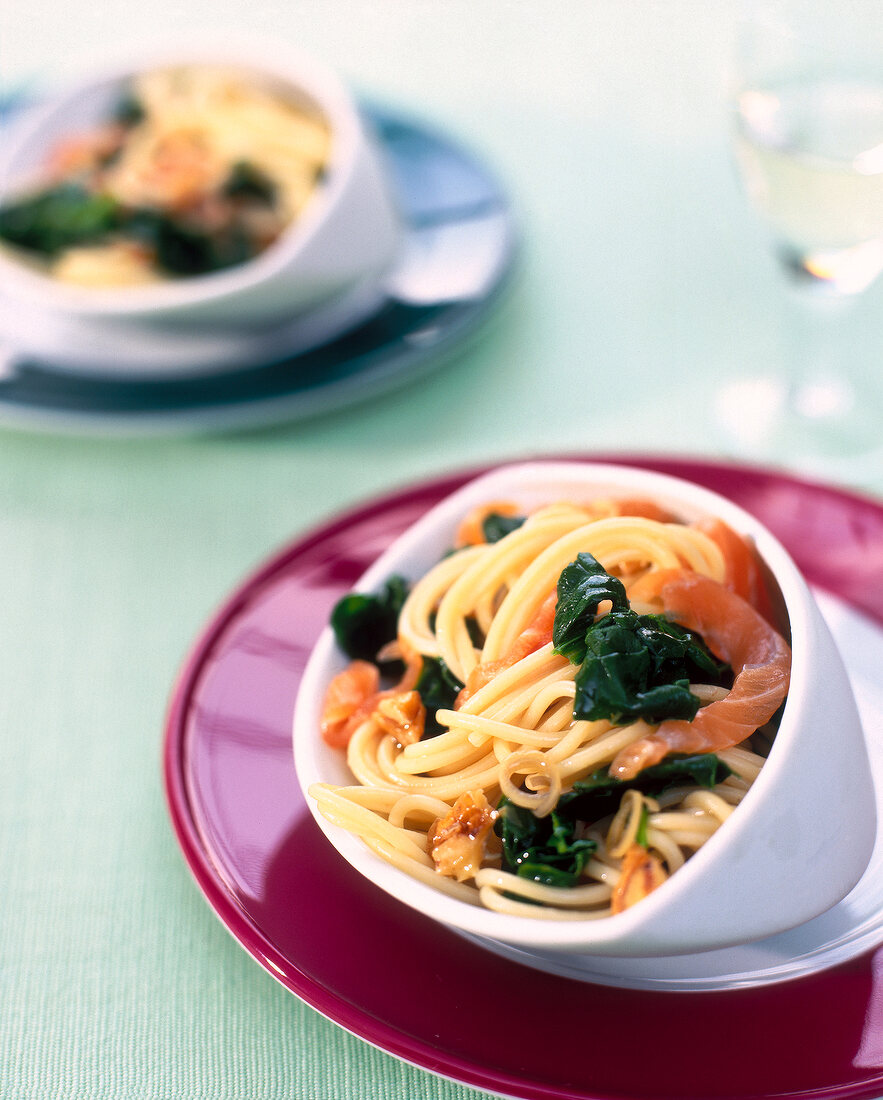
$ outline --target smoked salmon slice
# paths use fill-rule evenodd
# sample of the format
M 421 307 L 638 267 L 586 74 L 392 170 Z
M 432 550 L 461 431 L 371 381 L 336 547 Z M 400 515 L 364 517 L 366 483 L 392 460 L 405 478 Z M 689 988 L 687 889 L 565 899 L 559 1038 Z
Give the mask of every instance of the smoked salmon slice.
M 786 696 L 790 680 L 791 650 L 783 637 L 748 602 L 725 586 L 700 574 L 685 571 L 667 581 L 661 589 L 663 608 L 668 618 L 701 635 L 713 653 L 730 664 L 734 673 L 733 687 L 727 696 L 700 709 L 692 721 L 666 720 L 651 733 L 627 746 L 616 756 L 610 767 L 611 777 L 628 780 L 645 768 L 657 763 L 669 753 L 698 753 L 713 752 L 737 745 L 770 720 Z
M 771 604 L 758 556 L 752 545 L 742 536 L 717 517 L 699 520 L 694 526 L 713 540 L 718 546 L 723 554 L 726 570 L 726 583 L 729 588 L 748 602 L 769 621 L 772 617 Z
M 457 697 L 454 709 L 460 709 L 467 700 L 498 674 L 552 641 L 554 621 L 557 604 L 557 591 L 553 590 L 539 608 L 533 619 L 516 639 L 508 653 L 501 659 L 478 664 L 469 675 L 467 683 Z
M 353 734 L 360 724 L 368 718 L 381 700 L 413 690 L 422 666 L 422 657 L 403 648 L 400 655 L 406 666 L 402 678 L 394 687 L 384 690 L 379 690 L 380 676 L 378 667 L 371 662 L 358 659 L 353 661 L 330 681 L 324 698 L 320 724 L 322 737 L 328 745 L 338 748 L 346 748 Z
M 360 719 L 367 714 L 370 702 L 378 692 L 380 676 L 377 666 L 364 660 L 355 660 L 333 678 L 328 687 L 324 700 L 320 726 L 323 739 L 333 747 L 345 748 Z
M 615 500 L 616 514 L 626 517 L 636 517 L 648 519 L 663 523 L 678 522 L 677 517 L 672 513 L 652 500 L 641 498 Z

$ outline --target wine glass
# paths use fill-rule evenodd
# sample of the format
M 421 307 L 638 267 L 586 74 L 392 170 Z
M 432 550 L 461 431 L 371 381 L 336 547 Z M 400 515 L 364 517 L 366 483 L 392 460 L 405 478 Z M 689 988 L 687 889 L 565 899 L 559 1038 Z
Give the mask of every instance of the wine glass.
M 736 160 L 747 196 L 761 220 L 784 275 L 782 319 L 788 355 L 780 373 L 754 380 L 754 402 L 764 399 L 762 425 L 730 399 L 729 416 L 748 442 L 752 425 L 756 443 L 775 438 L 780 454 L 808 464 L 846 472 L 851 462 L 883 452 L 883 407 L 880 383 L 883 360 L 883 324 L 850 306 L 883 274 L 883 5 L 877 0 L 751 0 L 743 8 L 738 30 L 733 87 L 733 135 Z

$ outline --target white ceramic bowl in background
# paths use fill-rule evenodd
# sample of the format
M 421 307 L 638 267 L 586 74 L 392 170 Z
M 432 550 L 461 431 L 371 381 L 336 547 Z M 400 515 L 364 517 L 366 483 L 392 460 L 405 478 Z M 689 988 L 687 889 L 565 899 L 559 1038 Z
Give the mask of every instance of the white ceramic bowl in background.
M 459 519 L 475 504 L 510 498 L 525 507 L 556 500 L 605 496 L 650 497 L 685 520 L 715 515 L 752 540 L 778 588 L 787 616 L 793 651 L 791 687 L 773 749 L 755 784 L 724 826 L 666 883 L 634 907 L 616 916 L 582 922 L 558 922 L 497 913 L 448 897 L 379 859 L 356 837 L 326 821 L 306 793 L 312 783 L 352 784 L 344 754 L 325 745 L 318 730 L 325 685 L 347 662 L 328 627 L 319 640 L 302 678 L 294 718 L 294 749 L 297 775 L 315 819 L 331 842 L 354 868 L 394 897 L 454 929 L 485 939 L 541 951 L 645 957 L 693 953 L 748 942 L 792 928 L 824 912 L 850 892 L 867 866 L 876 837 L 875 795 L 860 722 L 845 668 L 810 591 L 789 554 L 762 524 L 726 499 L 687 482 L 638 469 L 588 463 L 538 462 L 503 467 L 471 482 L 431 510 L 396 541 L 364 575 L 357 588 L 374 591 L 393 572 L 417 579 L 450 548 Z
M 353 313 L 365 314 L 376 301 L 375 289 L 396 255 L 401 235 L 399 218 L 380 156 L 348 90 L 334 73 L 310 57 L 279 45 L 219 43 L 153 50 L 85 80 L 36 111 L 27 124 L 16 128 L 0 159 L 0 200 L 14 194 L 37 175 L 54 143 L 108 117 L 131 76 L 156 67 L 185 64 L 222 64 L 251 73 L 295 102 L 316 106 L 329 122 L 332 138 L 327 172 L 301 216 L 264 253 L 245 263 L 219 272 L 143 286 L 100 289 L 68 286 L 33 270 L 8 253 L 0 252 L 0 293 L 66 321 L 101 321 L 158 326 L 244 327 L 291 319 L 334 301 L 350 299 Z M 347 310 L 337 310 L 344 322 Z

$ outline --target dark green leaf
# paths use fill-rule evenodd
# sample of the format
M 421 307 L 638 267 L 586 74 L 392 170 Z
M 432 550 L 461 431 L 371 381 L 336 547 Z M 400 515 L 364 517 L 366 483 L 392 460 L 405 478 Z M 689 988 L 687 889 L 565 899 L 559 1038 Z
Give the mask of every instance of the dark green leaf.
M 377 663 L 377 655 L 384 646 L 396 638 L 398 618 L 408 593 L 408 584 L 402 576 L 394 575 L 387 580 L 379 592 L 373 594 L 351 593 L 343 597 L 333 609 L 330 621 L 340 648 L 351 658 L 371 661 Z M 381 667 L 386 675 L 399 675 L 403 667 L 400 662 L 388 662 Z
M 525 521 L 525 516 L 510 516 L 492 512 L 483 518 L 482 529 L 486 542 L 490 544 L 497 542 L 520 527 Z
M 720 682 L 727 668 L 712 657 L 699 636 L 660 616 L 638 615 L 630 610 L 614 610 L 592 623 L 586 634 L 583 661 L 576 677 L 575 718 L 590 720 L 606 719 L 619 724 L 626 724 L 639 718 L 658 723 L 668 718 L 692 721 L 701 703 L 689 690 L 690 681 Z
M 521 877 L 552 886 L 570 887 L 576 884 L 586 864 L 598 845 L 592 839 L 575 837 L 576 820 L 561 817 L 555 810 L 545 818 L 537 818 L 531 810 L 514 804 L 504 797 L 498 804 L 500 815 L 495 824 L 495 830 L 502 841 L 502 865 L 504 869 Z
M 473 617 L 468 617 L 464 620 L 470 640 L 477 649 L 481 649 L 485 641 L 485 636 L 477 620 Z
M 694 784 L 701 787 L 711 788 L 725 780 L 733 771 L 715 754 L 696 754 L 692 755 L 672 755 L 657 764 L 642 770 L 632 779 L 623 781 L 610 776 L 605 767 L 574 783 L 572 790 L 561 795 L 556 811 L 565 818 L 594 823 L 615 812 L 625 791 L 633 789 L 650 796 L 658 795 L 671 787 Z
M 690 756 L 673 756 L 641 772 L 633 780 L 624 781 L 609 777 L 607 769 L 602 769 L 575 783 L 573 789 L 562 795 L 555 809 L 547 818 L 537 818 L 529 809 L 515 805 L 503 796 L 498 805 L 499 815 L 494 829 L 502 841 L 502 868 L 521 877 L 550 885 L 568 887 L 577 883 L 584 868 L 597 846 L 593 840 L 575 835 L 586 825 L 594 824 L 616 811 L 625 792 L 633 788 L 651 796 L 660 794 L 671 787 L 691 784 L 711 788 L 732 774 L 728 766 L 714 754 L 699 754 Z M 640 833 L 646 834 L 647 816 L 643 814 Z
M 239 161 L 233 166 L 227 179 L 221 189 L 221 193 L 224 197 L 254 201 L 271 206 L 275 202 L 277 190 L 275 184 L 262 172 L 258 168 L 246 161 Z
M 132 127 L 144 120 L 145 116 L 144 108 L 134 94 L 128 93 L 120 99 L 112 116 L 112 121 L 127 127 Z
M 198 227 L 153 208 L 139 208 L 126 215 L 124 228 L 126 235 L 141 242 L 154 252 L 157 267 L 173 276 L 196 276 L 210 273 L 247 261 L 254 253 L 253 245 L 242 231 L 232 226 L 222 231 L 210 234 Z
M 189 275 L 202 273 L 210 268 L 212 263 L 212 245 L 205 233 L 194 233 L 183 228 L 174 220 L 158 210 L 150 208 L 140 208 L 130 212 L 127 218 L 127 235 L 143 244 L 155 254 L 159 266 L 171 273 Z
M 117 229 L 120 223 L 120 209 L 116 201 L 107 195 L 95 194 L 76 184 L 64 184 L 0 207 L 0 237 L 11 244 L 50 258 L 70 247 L 98 242 Z
M 415 686 L 426 709 L 424 736 L 429 737 L 434 736 L 443 730 L 434 717 L 439 709 L 452 709 L 457 696 L 464 686 L 451 671 L 442 659 L 424 656 L 421 671 Z
M 635 843 L 647 849 L 648 843 L 649 815 L 647 805 L 642 803 L 639 824 L 635 836 Z
M 599 604 L 604 601 L 611 601 L 615 610 L 628 608 L 628 600 L 622 582 L 605 571 L 603 567 L 590 553 L 579 553 L 576 560 L 565 567 L 559 578 L 557 588 L 558 599 L 553 627 L 553 640 L 556 652 L 566 657 L 573 663 L 578 664 L 584 660 L 586 648 L 585 637 L 594 620 Z

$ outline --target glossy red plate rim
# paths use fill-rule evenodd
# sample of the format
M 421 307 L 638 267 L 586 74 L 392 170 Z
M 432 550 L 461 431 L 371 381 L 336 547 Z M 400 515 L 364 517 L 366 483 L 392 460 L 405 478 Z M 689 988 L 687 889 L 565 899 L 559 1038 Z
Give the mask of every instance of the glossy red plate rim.
M 883 964 L 875 951 L 833 970 L 774 986 L 721 993 L 650 993 L 569 981 L 510 964 L 384 898 L 382 902 L 346 877 L 355 873 L 342 862 L 333 868 L 377 932 L 398 936 L 385 947 L 422 950 L 417 966 L 410 957 L 391 979 L 402 995 L 412 995 L 416 1022 L 411 1026 L 355 1001 L 338 973 L 331 984 L 321 980 L 322 959 L 279 947 L 212 853 L 198 819 L 206 811 L 188 774 L 189 741 L 205 672 L 228 632 L 254 600 L 297 569 L 304 556 L 395 509 L 422 511 L 491 466 L 453 472 L 373 499 L 299 537 L 243 582 L 204 629 L 183 667 L 172 692 L 165 729 L 164 778 L 169 813 L 179 845 L 201 892 L 235 939 L 281 984 L 344 1029 L 405 1061 L 471 1087 L 523 1100 L 607 1100 L 614 1097 L 747 1099 L 753 1097 L 871 1098 L 883 1093 Z M 829 591 L 883 626 L 883 505 L 869 497 L 764 468 L 703 459 L 606 454 L 541 456 L 637 466 L 690 480 L 718 492 L 759 517 L 784 542 L 811 583 Z M 458 1049 L 459 1022 L 446 1027 L 444 1016 L 420 1029 L 420 993 L 428 974 L 442 983 L 432 993 L 471 1016 L 487 1043 L 478 1043 L 469 1027 L 462 1030 L 463 1049 Z M 529 1047 L 540 1040 L 546 1044 L 546 1054 Z M 479 988 L 467 988 L 469 976 L 475 976 Z M 328 860 L 339 858 L 328 845 Z

